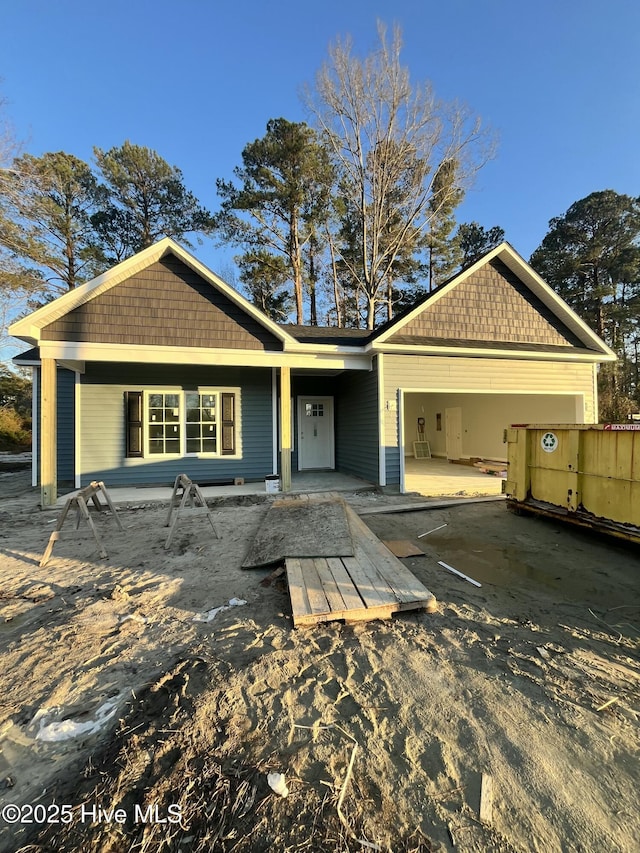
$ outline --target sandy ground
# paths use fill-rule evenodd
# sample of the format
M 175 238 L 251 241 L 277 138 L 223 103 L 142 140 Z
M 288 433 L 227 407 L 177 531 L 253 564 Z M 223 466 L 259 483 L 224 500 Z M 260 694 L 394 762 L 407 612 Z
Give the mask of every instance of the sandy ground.
M 387 621 L 293 630 L 286 587 L 265 570 L 242 571 L 239 567 L 269 503 L 267 497 L 214 506 L 219 541 L 202 517 L 181 526 L 169 551 L 164 550 L 166 506 L 144 505 L 118 511 L 126 529 L 122 535 L 110 518 L 97 519 L 110 556 L 100 560 L 91 539 L 59 542 L 47 567 L 38 566 L 56 515 L 39 512 L 25 472 L 0 476 L 0 804 L 0 851 L 356 851 L 634 851 L 640 834 L 638 808 L 640 565 L 637 551 L 536 518 L 515 516 L 501 502 L 364 518 L 381 539 L 410 539 L 427 553 L 404 561 L 439 600 L 437 613 L 407 613 Z M 492 780 L 493 808 L 484 822 L 478 817 L 483 776 Z M 371 494 L 348 495 L 354 508 L 388 505 L 394 498 Z M 479 589 L 439 567 L 440 559 L 482 582 Z M 274 794 L 266 775 L 284 773 L 289 796 Z M 419 540 L 417 534 L 447 525 Z

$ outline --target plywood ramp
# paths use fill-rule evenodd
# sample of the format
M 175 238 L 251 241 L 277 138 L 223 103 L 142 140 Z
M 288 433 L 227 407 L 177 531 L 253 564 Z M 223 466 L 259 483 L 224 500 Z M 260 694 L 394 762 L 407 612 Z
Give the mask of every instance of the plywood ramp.
M 336 620 L 351 622 L 390 617 L 395 613 L 408 610 L 423 609 L 432 612 L 436 606 L 435 597 L 383 544 L 350 507 L 345 506 L 353 543 L 354 556 L 336 557 L 290 557 L 285 562 L 295 627 Z
M 350 530 L 345 511 L 346 504 L 340 497 L 331 493 L 289 497 L 276 500 L 271 506 L 261 524 L 242 564 L 243 569 L 257 568 L 275 564 L 289 557 L 320 557 L 353 556 L 353 549 Z

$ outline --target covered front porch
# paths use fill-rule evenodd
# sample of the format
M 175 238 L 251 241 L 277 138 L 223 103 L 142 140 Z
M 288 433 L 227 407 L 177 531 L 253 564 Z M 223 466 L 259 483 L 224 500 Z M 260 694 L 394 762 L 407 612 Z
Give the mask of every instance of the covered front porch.
M 377 424 L 367 421 L 374 407 L 365 404 L 376 384 L 367 359 L 345 368 L 344 358 L 322 359 L 315 370 L 282 364 L 268 367 L 227 365 L 85 362 L 77 366 L 44 357 L 35 368 L 34 422 L 35 426 L 33 484 L 41 486 L 41 506 L 57 506 L 59 495 L 100 480 L 109 488 L 122 488 L 150 494 L 149 487 L 168 488 L 179 473 L 185 473 L 195 482 L 218 488 L 243 478 L 248 486 L 230 488 L 235 495 L 240 487 L 257 494 L 264 489 L 264 476 L 278 474 L 282 490 L 335 490 L 335 484 L 306 487 L 298 475 L 310 482 L 318 472 L 335 472 L 365 483 L 378 483 Z M 202 430 L 210 429 L 219 446 L 192 449 L 189 443 L 194 427 Z M 231 415 L 224 414 L 225 396 L 232 398 Z M 201 401 L 202 406 L 190 409 L 192 397 Z M 158 430 L 166 447 L 156 448 Z M 69 452 L 63 457 L 60 449 L 69 445 Z M 228 430 L 228 446 L 221 445 Z M 196 423 L 194 411 L 203 423 Z
M 377 372 L 372 369 L 315 370 L 291 368 L 289 394 L 280 392 L 282 434 L 285 435 L 287 422 L 290 427 L 291 469 L 292 475 L 311 475 L 316 471 L 334 471 L 372 483 L 380 483 L 380 451 L 379 444 Z M 281 473 L 287 468 L 281 459 Z

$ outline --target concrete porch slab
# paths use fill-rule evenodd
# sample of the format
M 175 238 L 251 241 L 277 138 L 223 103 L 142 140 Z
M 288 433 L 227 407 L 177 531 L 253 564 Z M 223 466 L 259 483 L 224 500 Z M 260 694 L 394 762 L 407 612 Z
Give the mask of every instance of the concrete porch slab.
M 376 489 L 374 485 L 359 478 L 333 471 L 316 471 L 314 472 L 297 472 L 292 475 L 292 487 L 288 494 L 323 492 L 346 492 Z M 172 486 L 111 487 L 105 482 L 111 501 L 116 505 L 155 503 L 169 503 L 172 493 Z M 267 496 L 265 481 L 240 485 L 202 486 L 201 490 L 205 498 L 213 500 L 246 496 Z M 77 489 L 58 497 L 54 509 L 62 508 L 68 499 L 78 493 Z M 274 498 L 281 493 L 272 493 Z

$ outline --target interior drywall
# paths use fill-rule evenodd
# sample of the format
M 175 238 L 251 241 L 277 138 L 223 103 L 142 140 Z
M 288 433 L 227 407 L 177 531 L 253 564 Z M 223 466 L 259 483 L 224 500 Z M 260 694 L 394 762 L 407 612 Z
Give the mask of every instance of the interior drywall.
M 462 416 L 462 447 L 463 457 L 474 456 L 501 459 L 506 459 L 506 446 L 503 442 L 504 429 L 515 423 L 584 423 L 584 404 L 582 395 L 507 394 L 481 393 L 432 393 L 410 392 L 404 394 L 404 451 L 406 456 L 413 456 L 413 443 L 418 437 L 418 418 L 425 418 L 425 439 L 429 441 L 432 455 L 446 457 L 446 409 L 460 407 Z

